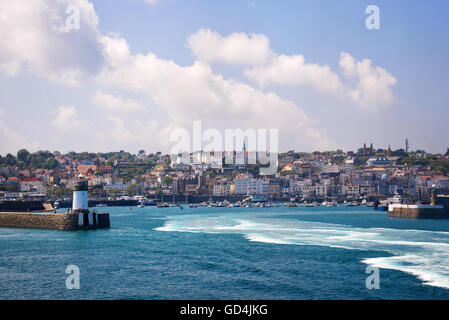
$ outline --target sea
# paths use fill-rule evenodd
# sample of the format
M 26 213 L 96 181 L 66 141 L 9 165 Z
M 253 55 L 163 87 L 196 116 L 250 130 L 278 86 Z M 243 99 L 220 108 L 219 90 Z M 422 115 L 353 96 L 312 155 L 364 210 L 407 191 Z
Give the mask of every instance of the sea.
M 286 207 L 250 208 L 237 207 L 193 208 L 184 205 L 184 209 L 175 208 L 100 207 L 97 211 L 110 212 L 111 226 L 110 230 L 68 231 L 0 228 L 0 299 L 190 299 L 295 299 L 352 299 L 400 300 L 405 299 L 449 299 L 449 220 L 413 220 L 389 218 L 387 213 L 364 207 L 342 207 L 290 208 Z M 78 273 L 79 288 L 68 285 L 69 277 L 73 277 L 74 265 Z

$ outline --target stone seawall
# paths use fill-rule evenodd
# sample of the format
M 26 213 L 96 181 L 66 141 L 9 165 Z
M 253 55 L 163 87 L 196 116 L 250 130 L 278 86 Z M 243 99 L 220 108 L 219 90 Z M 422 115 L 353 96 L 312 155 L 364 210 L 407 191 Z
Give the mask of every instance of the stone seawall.
M 0 212 L 0 227 L 26 228 L 43 229 L 72 230 L 84 229 L 79 224 L 79 213 L 44 213 L 36 212 L 32 213 L 12 212 Z M 107 213 L 102 213 L 97 215 L 98 217 L 98 226 L 95 228 L 101 229 L 110 227 L 109 214 Z
M 391 211 L 389 211 L 389 217 L 398 218 L 421 219 L 449 219 L 449 213 L 446 209 L 442 208 L 432 207 L 431 206 L 427 207 L 405 206 L 400 207 L 396 207 Z
M 3 200 L 1 201 L 0 202 L 0 212 L 30 212 L 44 210 L 44 205 L 43 201 L 22 201 L 24 200 L 16 201 L 7 201 Z

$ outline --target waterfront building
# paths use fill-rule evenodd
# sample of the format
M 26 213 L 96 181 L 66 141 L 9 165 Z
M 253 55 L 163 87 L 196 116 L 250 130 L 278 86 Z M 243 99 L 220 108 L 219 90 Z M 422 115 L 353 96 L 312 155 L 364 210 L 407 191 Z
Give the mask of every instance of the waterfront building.
M 249 182 L 252 178 L 252 175 L 250 174 L 238 174 L 235 179 L 234 181 L 235 187 L 235 194 L 238 195 L 247 195 L 247 193 Z

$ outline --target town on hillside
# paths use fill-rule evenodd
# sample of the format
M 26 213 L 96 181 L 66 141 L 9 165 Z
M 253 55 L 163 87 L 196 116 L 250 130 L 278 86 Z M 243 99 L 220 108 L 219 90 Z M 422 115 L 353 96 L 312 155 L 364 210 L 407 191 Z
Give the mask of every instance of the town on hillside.
M 89 187 L 89 198 L 95 200 L 128 200 L 138 196 L 150 199 L 159 199 L 164 196 L 168 199 L 177 196 L 229 197 L 236 196 L 258 196 L 275 201 L 285 199 L 334 199 L 340 201 L 347 198 L 369 197 L 374 200 L 400 195 L 409 201 L 429 202 L 432 187 L 442 194 L 449 194 L 449 148 L 445 154 L 431 154 L 422 150 L 410 151 L 402 149 L 393 150 L 389 147 L 376 149 L 365 144 L 359 150 L 345 152 L 341 150 L 309 153 L 291 151 L 278 154 L 278 171 L 270 176 L 260 175 L 260 163 L 249 164 L 247 153 L 243 162 L 227 161 L 221 156 L 217 159 L 217 154 L 201 152 L 191 153 L 189 162 L 172 161 L 172 156 L 160 153 L 146 153 L 143 149 L 136 154 L 123 151 L 105 153 L 71 152 L 64 154 L 58 152 L 40 151 L 32 153 L 24 149 L 18 151 L 16 155 L 8 154 L 0 157 L 0 200 L 38 199 L 45 200 L 69 199 L 80 174 L 87 179 Z M 213 157 L 215 161 L 207 161 Z

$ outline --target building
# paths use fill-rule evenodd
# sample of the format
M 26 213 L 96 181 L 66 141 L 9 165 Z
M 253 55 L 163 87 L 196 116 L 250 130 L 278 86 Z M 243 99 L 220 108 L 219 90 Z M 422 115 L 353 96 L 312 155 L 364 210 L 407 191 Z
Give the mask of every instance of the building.
M 392 162 L 385 157 L 383 156 L 379 156 L 377 157 L 369 158 L 367 162 L 367 166 L 369 167 L 382 166 L 382 167 L 387 166 L 391 166 L 392 164 Z
M 248 174 L 238 174 L 234 181 L 235 189 L 235 194 L 238 195 L 247 195 L 248 193 L 248 191 L 249 181 L 252 180 L 252 175 Z
M 46 189 L 43 182 L 40 178 L 34 177 L 26 177 L 21 179 L 20 184 L 20 191 L 22 192 L 35 191 L 39 193 L 45 193 Z
M 234 194 L 234 185 L 230 183 L 227 181 L 219 181 L 214 185 L 213 190 L 213 195 L 216 196 L 228 196 Z

